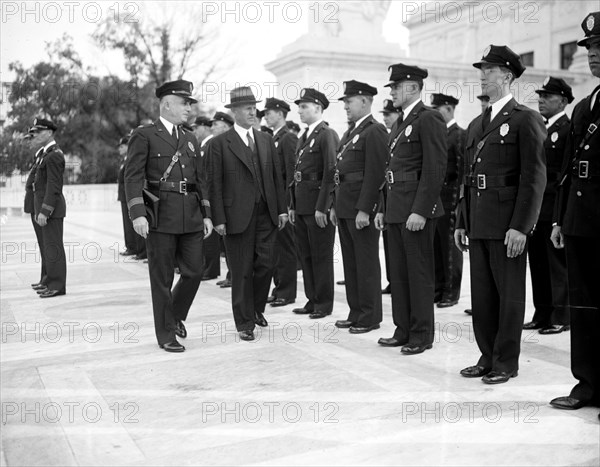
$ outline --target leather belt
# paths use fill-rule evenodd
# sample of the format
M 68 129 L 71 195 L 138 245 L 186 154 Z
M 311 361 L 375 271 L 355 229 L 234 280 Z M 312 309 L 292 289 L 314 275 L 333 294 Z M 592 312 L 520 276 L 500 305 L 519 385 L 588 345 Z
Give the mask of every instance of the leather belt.
M 189 183 L 185 181 L 174 182 L 162 181 L 148 181 L 147 183 L 149 187 L 156 188 L 160 191 L 175 192 L 175 193 L 186 194 L 197 191 L 197 186 L 193 183 Z
M 467 186 L 476 188 L 480 190 L 484 190 L 488 188 L 496 188 L 510 186 L 517 186 L 519 183 L 519 176 L 515 175 L 507 176 L 490 176 L 483 174 L 476 174 L 478 175 L 466 176 L 465 179 L 465 185 Z
M 363 181 L 364 177 L 364 172 L 362 171 L 353 172 L 345 174 L 340 174 L 337 170 L 334 174 L 334 183 L 339 186 L 341 182 Z
M 580 179 L 589 179 L 593 177 L 598 177 L 600 174 L 600 172 L 597 173 L 592 171 L 590 165 L 590 161 L 584 160 L 576 161 L 573 165 L 571 171 L 572 175 Z
M 418 181 L 420 178 L 420 174 L 416 172 L 406 173 L 399 171 L 394 172 L 389 169 L 386 173 L 385 178 L 388 184 L 393 184 L 397 182 Z
M 323 175 L 323 172 L 313 173 L 302 173 L 301 171 L 297 171 L 295 172 L 294 173 L 294 180 L 297 184 L 298 183 L 302 181 L 314 181 L 321 180 Z

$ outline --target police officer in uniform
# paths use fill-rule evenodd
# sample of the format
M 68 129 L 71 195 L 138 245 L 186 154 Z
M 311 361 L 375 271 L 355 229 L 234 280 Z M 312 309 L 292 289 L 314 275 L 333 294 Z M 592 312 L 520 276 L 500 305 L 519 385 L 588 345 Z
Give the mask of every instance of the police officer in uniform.
M 268 301 L 272 307 L 281 307 L 295 302 L 297 291 L 297 260 L 295 234 L 294 227 L 291 223 L 287 223 L 283 229 L 277 233 L 277 258 L 273 278 L 275 286 Z M 264 110 L 264 117 L 267 124 L 273 131 L 273 141 L 278 153 L 283 180 L 286 193 L 286 200 L 289 200 L 289 192 L 290 186 L 293 182 L 293 176 L 295 161 L 295 151 L 298 140 L 297 136 L 287 127 L 285 119 L 291 107 L 284 101 L 274 98 L 267 98 Z
M 549 403 L 559 409 L 578 409 L 587 405 L 600 406 L 600 273 L 598 267 L 600 261 L 600 82 L 591 94 L 578 103 L 574 109 L 565 153 L 563 182 L 558 191 L 554 220 L 557 224 L 553 227 L 552 238 L 556 248 L 565 248 L 568 274 L 571 333 L 571 367 L 573 375 L 578 381 L 568 396 L 557 397 Z M 587 15 L 581 24 L 586 37 L 577 43 L 586 48 L 591 75 L 600 79 L 600 10 Z
M 387 224 L 391 266 L 392 311 L 396 329 L 392 338 L 380 338 L 379 344 L 385 346 L 402 346 L 401 352 L 406 355 L 419 354 L 432 347 L 434 332 L 434 262 L 433 247 L 436 219 L 444 214 L 440 194 L 446 170 L 447 148 L 446 126 L 440 113 L 425 106 L 420 97 L 423 87 L 423 81 L 428 75 L 428 70 L 400 63 L 391 66 L 390 82 L 386 86 L 391 87 L 391 95 L 396 107 L 402 108 L 404 119 L 398 120 L 389 137 L 390 157 L 386 174 L 386 183 L 383 187 L 386 192 L 385 209 L 376 216 L 376 225 L 381 231 Z
M 531 322 L 524 324 L 523 329 L 539 329 L 539 334 L 556 334 L 569 329 L 568 298 L 568 282 L 564 250 L 554 248 L 551 239 L 553 211 L 570 122 L 565 113 L 565 106 L 574 100 L 571 88 L 562 78 L 547 77 L 542 88 L 535 91 L 539 96 L 539 111 L 546 121 L 546 125 L 548 136 L 544 144 L 547 170 L 547 182 L 539 218 L 535 229 L 529 241 L 528 252 L 535 312 Z
M 125 169 L 125 187 L 129 210 L 135 231 L 146 239 L 155 328 L 158 345 L 167 352 L 183 352 L 186 348 L 177 341 L 176 336 L 183 338 L 188 336 L 184 323 L 201 281 L 202 273 L 202 250 L 203 238 L 211 234 L 213 229 L 205 175 L 199 154 L 200 150 L 195 136 L 183 128 L 182 124 L 187 121 L 193 103 L 198 102 L 192 97 L 193 85 L 190 81 L 179 80 L 165 83 L 156 89 L 156 97 L 160 99 L 160 117 L 154 123 L 136 128 L 129 141 L 128 160 Z M 145 187 L 158 199 L 158 218 L 150 226 L 147 217 L 143 191 Z M 180 278 L 172 291 L 175 261 L 180 271 Z
M 294 184 L 291 190 L 291 198 L 290 221 L 296 225 L 296 238 L 301 259 L 305 293 L 308 301 L 303 307 L 292 310 L 297 314 L 309 314 L 310 319 L 319 319 L 332 314 L 334 294 L 333 263 L 333 250 L 335 227 L 328 219 L 328 213 L 331 207 L 331 192 L 333 188 L 333 172 L 339 140 L 337 133 L 329 127 L 323 119 L 323 111 L 328 108 L 329 102 L 324 94 L 312 88 L 304 88 L 295 102 L 298 106 L 301 121 L 308 125 L 300 135 L 296 151 L 296 162 L 294 170 Z
M 460 101 L 452 96 L 436 93 L 431 95 L 431 105 L 440 112 L 446 123 L 448 143 L 448 153 L 446 174 L 441 193 L 442 202 L 445 213 L 437 220 L 434 245 L 435 251 L 435 275 L 436 279 L 435 292 L 435 300 L 438 308 L 444 308 L 456 305 L 459 299 L 462 276 L 463 261 L 462 252 L 456 248 L 454 240 L 454 233 L 456 218 L 456 210 L 458 203 L 460 186 L 463 176 L 465 130 L 459 127 L 454 117 L 455 108 Z
M 470 163 L 455 236 L 456 245 L 463 251 L 467 250 L 467 234 L 469 239 L 472 303 L 474 334 L 482 355 L 476 365 L 461 370 L 462 376 L 471 378 L 478 377 L 486 384 L 504 383 L 517 375 L 523 319 L 525 311 L 526 253 L 527 235 L 532 232 L 539 215 L 546 179 L 544 147 L 546 130 L 540 114 L 518 103 L 512 96 L 510 88 L 514 80 L 522 75 L 525 69 L 519 56 L 508 47 L 491 45 L 484 52 L 482 59 L 473 65 L 480 70 L 480 79 L 484 94 L 489 96 L 491 104 L 483 115 L 476 117 L 468 126 L 465 156 Z

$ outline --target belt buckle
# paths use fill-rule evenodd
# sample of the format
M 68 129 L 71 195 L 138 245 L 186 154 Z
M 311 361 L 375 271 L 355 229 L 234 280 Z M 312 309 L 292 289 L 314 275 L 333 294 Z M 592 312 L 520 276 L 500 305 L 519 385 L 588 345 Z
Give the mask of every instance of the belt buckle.
M 336 170 L 334 174 L 334 181 L 335 185 L 340 185 L 340 175 L 339 170 Z
M 179 181 L 179 193 L 183 194 L 187 194 L 187 182 L 185 181 Z
M 480 189 L 486 189 L 487 187 L 486 179 L 486 175 L 484 174 L 478 174 L 477 177 L 477 188 Z
M 589 177 L 589 161 L 579 161 L 578 170 L 578 177 L 584 179 L 590 178 Z
M 588 132 L 591 134 L 592 134 L 597 130 L 598 126 L 596 124 L 592 123 L 588 128 Z
M 394 174 L 392 171 L 387 171 L 386 174 L 386 180 L 389 184 L 393 184 L 395 183 Z
M 296 171 L 294 174 L 294 181 L 298 183 L 302 181 L 302 173 L 300 171 Z

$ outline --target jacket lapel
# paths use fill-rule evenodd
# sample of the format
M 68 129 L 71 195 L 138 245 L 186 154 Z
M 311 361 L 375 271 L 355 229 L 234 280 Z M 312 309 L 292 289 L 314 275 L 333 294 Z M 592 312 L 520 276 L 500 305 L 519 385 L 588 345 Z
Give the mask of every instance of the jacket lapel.
M 268 139 L 261 137 L 264 135 L 259 135 L 257 131 L 253 130 L 254 141 L 256 142 L 256 146 L 260 162 L 261 162 L 261 166 L 263 170 L 263 172 L 267 165 L 268 147 Z
M 240 137 L 233 127 L 227 132 L 228 138 L 229 148 L 232 153 L 251 171 L 253 171 L 249 164 L 247 157 L 245 157 L 245 151 L 246 149 L 245 144 Z
M 403 122 L 398 126 L 396 136 L 402 133 L 405 129 L 407 127 L 412 123 L 419 113 L 424 106 L 424 103 L 421 101 L 415 105 L 410 114 L 404 118 Z
M 517 105 L 517 102 L 512 98 L 500 111 L 489 124 L 486 129 L 482 134 L 482 138 L 488 135 L 494 131 L 498 128 L 509 119 L 512 112 Z
M 173 138 L 171 134 L 170 135 L 166 129 L 166 128 L 159 118 L 154 124 L 156 129 L 156 134 L 162 139 L 166 142 L 175 150 L 177 150 L 177 147 Z

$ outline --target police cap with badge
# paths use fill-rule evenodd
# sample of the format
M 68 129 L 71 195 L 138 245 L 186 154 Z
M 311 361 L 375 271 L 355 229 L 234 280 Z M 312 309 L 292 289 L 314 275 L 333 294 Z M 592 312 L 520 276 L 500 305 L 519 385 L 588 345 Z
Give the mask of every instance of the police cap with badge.
M 591 40 L 600 38 L 600 11 L 590 13 L 586 16 L 581 25 L 585 35 L 584 39 L 579 40 L 577 43 L 578 46 L 586 47 Z
M 288 103 L 282 100 L 274 98 L 267 98 L 265 104 L 264 111 L 269 110 L 280 110 L 286 112 L 290 112 L 291 109 Z
M 314 103 L 322 106 L 323 110 L 327 109 L 329 106 L 329 101 L 325 95 L 319 91 L 313 88 L 304 88 L 301 90 L 300 97 L 295 102 L 296 106 L 302 103 Z
M 234 119 L 228 114 L 227 113 L 218 111 L 219 112 L 216 112 L 211 121 L 211 123 L 213 123 L 217 121 L 222 121 L 232 126 L 234 125 Z
M 519 78 L 527 68 L 522 63 L 520 55 L 515 53 L 508 46 L 501 46 L 491 45 L 486 48 L 480 61 L 473 63 L 474 68 L 482 69 L 482 65 L 493 65 L 505 67 L 513 73 L 515 78 Z
M 57 131 L 57 127 L 51 120 L 42 118 L 35 118 L 33 122 L 33 126 L 29 129 L 29 133 L 37 133 L 45 130 L 49 130 L 53 132 Z
M 375 96 L 378 92 L 376 88 L 366 83 L 359 82 L 354 80 L 344 81 L 344 95 L 337 100 L 343 100 L 350 97 L 357 96 Z
M 567 98 L 568 103 L 571 103 L 574 99 L 572 92 L 572 88 L 568 85 L 564 79 L 548 76 L 543 83 L 543 87 L 538 90 L 535 90 L 536 93 L 540 95 L 545 94 L 553 94 L 561 96 Z
M 402 63 L 389 65 L 388 70 L 391 72 L 390 77 L 390 82 L 384 86 L 386 87 L 390 87 L 399 82 L 406 81 L 422 81 L 428 77 L 428 70 L 426 69 L 415 66 L 406 65 Z
M 198 116 L 192 125 L 193 128 L 196 127 L 202 126 L 211 127 L 212 123 L 211 119 L 205 116 Z
M 170 95 L 174 95 L 179 96 L 183 98 L 191 103 L 197 103 L 198 101 L 192 97 L 193 87 L 193 83 L 185 80 L 175 80 L 177 81 L 166 82 L 157 88 L 156 87 L 155 94 L 158 99 Z
M 431 95 L 431 106 L 435 108 L 446 105 L 453 106 L 458 106 L 459 100 L 452 96 L 439 93 L 435 93 Z

